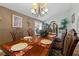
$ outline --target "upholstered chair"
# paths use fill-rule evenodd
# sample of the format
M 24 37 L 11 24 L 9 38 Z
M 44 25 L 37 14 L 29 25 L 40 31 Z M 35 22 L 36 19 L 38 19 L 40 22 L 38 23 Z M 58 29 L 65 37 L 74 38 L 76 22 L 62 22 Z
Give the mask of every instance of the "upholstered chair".
M 28 36 L 36 36 L 34 34 L 34 30 L 32 28 L 28 28 L 28 31 L 27 29 Z
M 56 49 L 61 49 L 59 50 L 63 49 L 63 46 L 65 38 L 67 34 L 67 30 L 66 29 L 63 33 L 62 31 L 62 34 L 61 38 L 58 38 L 56 37 L 53 43 L 53 48 Z
M 68 56 L 72 55 L 75 48 L 78 42 L 78 38 L 77 35 L 73 35 L 73 32 L 69 31 L 66 36 L 64 41 L 63 48 L 62 50 L 54 49 L 52 48 L 53 44 L 49 50 L 49 56 L 59 56 L 63 55 L 64 56 Z M 62 51 L 63 51 L 63 52 L 62 53 Z
M 15 29 L 14 29 L 10 32 L 14 41 L 17 40 L 18 40 L 24 37 L 23 33 L 25 32 L 21 29 L 17 28 Z

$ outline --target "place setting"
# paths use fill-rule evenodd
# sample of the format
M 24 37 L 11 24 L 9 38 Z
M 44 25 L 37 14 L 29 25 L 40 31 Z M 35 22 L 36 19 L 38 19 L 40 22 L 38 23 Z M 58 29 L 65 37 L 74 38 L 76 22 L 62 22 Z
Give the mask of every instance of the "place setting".
M 49 46 L 52 42 L 52 40 L 46 39 L 41 39 L 38 45 L 39 45 L 43 47 L 49 47 Z
M 11 46 L 10 51 L 11 51 L 11 55 L 22 55 L 33 47 L 34 46 L 27 44 L 29 43 L 20 43 L 22 42 L 15 44 Z

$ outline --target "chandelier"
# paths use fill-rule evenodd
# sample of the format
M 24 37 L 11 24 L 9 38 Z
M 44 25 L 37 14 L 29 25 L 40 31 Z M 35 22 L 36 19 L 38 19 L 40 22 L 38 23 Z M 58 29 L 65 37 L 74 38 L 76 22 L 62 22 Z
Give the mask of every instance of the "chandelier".
M 47 13 L 48 9 L 47 8 L 47 4 L 45 3 L 33 3 L 32 6 L 32 10 L 31 11 L 33 15 L 39 17 L 39 16 L 43 16 Z

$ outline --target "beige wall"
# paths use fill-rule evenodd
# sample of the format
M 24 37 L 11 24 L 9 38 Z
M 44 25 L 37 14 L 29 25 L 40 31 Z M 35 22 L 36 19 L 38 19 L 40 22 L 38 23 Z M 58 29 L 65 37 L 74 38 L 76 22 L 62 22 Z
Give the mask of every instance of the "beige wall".
M 12 14 L 13 14 L 23 17 L 23 28 L 26 32 L 27 27 L 28 29 L 27 22 L 30 22 L 30 25 L 33 29 L 34 27 L 35 22 L 34 24 L 34 18 L 32 18 L 28 16 L 26 16 L 17 12 L 10 10 L 1 6 L 0 7 L 0 44 L 6 43 L 7 42 L 12 41 L 12 38 L 10 32 L 12 29 Z

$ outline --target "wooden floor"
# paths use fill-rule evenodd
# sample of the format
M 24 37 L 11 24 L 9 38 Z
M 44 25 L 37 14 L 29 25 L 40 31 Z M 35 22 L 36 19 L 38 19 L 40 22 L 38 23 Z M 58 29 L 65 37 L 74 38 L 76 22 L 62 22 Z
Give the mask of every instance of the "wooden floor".
M 79 43 L 78 43 L 74 51 L 73 56 L 79 56 Z

